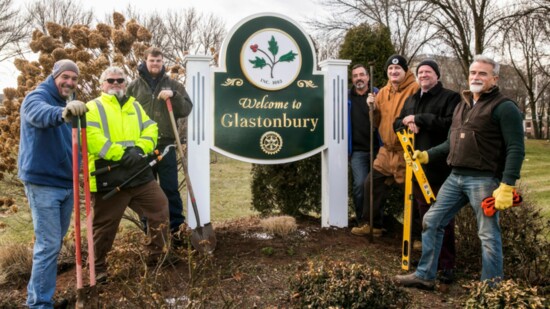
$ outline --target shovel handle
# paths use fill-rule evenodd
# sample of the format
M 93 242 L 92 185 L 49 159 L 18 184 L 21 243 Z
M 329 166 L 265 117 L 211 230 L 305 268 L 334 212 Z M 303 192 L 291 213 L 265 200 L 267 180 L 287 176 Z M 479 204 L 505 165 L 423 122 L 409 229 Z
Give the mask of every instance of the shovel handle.
M 187 165 L 184 158 L 184 153 L 179 136 L 176 123 L 170 98 L 166 98 L 166 104 L 169 114 L 177 145 L 180 155 L 183 167 L 184 174 L 186 183 L 187 183 L 187 187 L 193 210 L 198 228 L 201 226 L 198 210 L 194 193 L 191 181 L 189 177 Z
M 81 245 L 81 237 L 80 214 L 80 202 L 79 169 L 79 137 L 78 133 L 79 125 L 79 118 L 76 116 L 72 116 L 72 165 L 73 187 L 73 203 L 75 219 L 74 218 L 75 241 L 75 259 L 76 267 L 77 285 L 77 289 L 83 287 L 82 270 Z

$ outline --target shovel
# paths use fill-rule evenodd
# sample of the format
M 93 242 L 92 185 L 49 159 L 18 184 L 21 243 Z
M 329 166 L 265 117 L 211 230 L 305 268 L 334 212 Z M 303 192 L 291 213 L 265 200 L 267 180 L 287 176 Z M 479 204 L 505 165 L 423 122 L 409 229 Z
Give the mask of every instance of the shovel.
M 72 119 L 72 146 L 73 180 L 74 204 L 74 209 L 75 217 L 74 221 L 75 235 L 75 249 L 77 284 L 77 299 L 75 307 L 80 308 L 88 307 L 93 303 L 98 304 L 95 273 L 95 258 L 93 240 L 93 231 L 91 211 L 91 201 L 89 183 L 88 155 L 86 129 L 86 117 L 83 115 L 79 118 L 75 116 Z M 86 218 L 88 250 L 89 276 L 90 285 L 84 289 L 82 275 L 81 239 L 80 216 L 79 168 L 78 135 L 79 120 L 80 120 L 81 146 L 81 151 L 83 171 Z
M 171 122 L 183 167 L 186 183 L 197 225 L 193 231 L 191 237 L 191 243 L 195 249 L 201 253 L 206 253 L 210 254 L 215 250 L 216 244 L 216 237 L 211 223 L 207 223 L 202 226 L 200 221 L 199 214 L 191 181 L 189 177 L 187 165 L 184 156 L 184 152 L 180 140 L 174 115 L 170 98 L 166 98 L 166 103 L 169 113 Z

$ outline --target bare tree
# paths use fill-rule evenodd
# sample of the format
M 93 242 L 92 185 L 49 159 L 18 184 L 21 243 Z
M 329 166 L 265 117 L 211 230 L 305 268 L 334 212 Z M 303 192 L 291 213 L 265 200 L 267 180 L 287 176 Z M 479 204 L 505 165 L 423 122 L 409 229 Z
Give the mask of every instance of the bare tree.
M 502 35 L 502 28 L 505 24 L 517 11 L 513 6 L 508 6 L 506 11 L 501 1 L 497 0 L 411 0 L 424 3 L 429 5 L 432 13 L 427 17 L 426 21 L 436 28 L 440 39 L 444 44 L 450 48 L 455 57 L 460 60 L 464 76 L 467 77 L 469 66 L 475 54 L 481 54 L 497 40 Z
M 22 53 L 21 43 L 27 38 L 28 38 L 30 33 L 29 29 L 26 25 L 27 21 L 13 6 L 13 0 L 0 0 L 0 62 Z
M 319 3 L 329 9 L 332 13 L 331 17 L 326 20 L 310 20 L 309 25 L 315 29 L 330 32 L 336 32 L 341 35 L 348 29 L 361 23 L 376 24 L 381 24 L 389 28 L 392 35 L 392 42 L 396 50 L 396 52 L 412 60 L 420 52 L 422 48 L 432 40 L 436 34 L 435 29 L 425 22 L 428 16 L 432 14 L 431 10 L 431 6 L 424 2 L 411 0 L 320 0 Z
M 182 64 L 182 60 L 185 55 L 200 53 L 215 55 L 219 49 L 225 34 L 225 23 L 219 18 L 212 14 L 206 15 L 199 13 L 196 9 L 192 8 L 178 11 L 168 11 L 162 14 L 156 11 L 145 15 L 138 10 L 129 6 L 126 14 L 137 21 L 148 29 L 150 29 L 153 37 L 150 43 L 163 49 L 167 62 L 171 64 Z
M 199 25 L 198 44 L 202 50 L 203 54 L 214 54 L 218 51 L 226 33 L 225 28 L 225 23 L 221 19 L 211 14 L 207 16 L 203 16 Z
M 527 110 L 530 114 L 532 121 L 534 138 L 542 138 L 543 117 L 546 106 L 541 100 L 542 96 L 550 86 L 550 79 L 544 77 L 548 77 L 547 67 L 541 64 L 550 62 L 550 56 L 548 53 L 547 47 L 550 42 L 544 32 L 540 31 L 543 24 L 549 22 L 545 19 L 540 19 L 527 15 L 516 20 L 510 29 L 505 33 L 504 38 L 505 47 L 512 65 L 515 71 L 520 78 L 521 84 L 525 89 L 527 93 Z
M 337 59 L 339 54 L 340 48 L 343 42 L 344 36 L 336 35 L 332 34 L 329 32 L 320 32 L 311 37 L 313 42 L 318 61 L 319 62 L 328 59 Z
M 33 29 L 37 29 L 44 33 L 47 33 L 47 23 L 54 23 L 66 27 L 70 27 L 77 24 L 88 26 L 90 26 L 93 21 L 93 11 L 90 9 L 84 9 L 82 2 L 78 1 L 62 0 L 36 0 L 35 2 L 31 2 L 27 7 L 27 13 L 30 20 L 30 25 Z

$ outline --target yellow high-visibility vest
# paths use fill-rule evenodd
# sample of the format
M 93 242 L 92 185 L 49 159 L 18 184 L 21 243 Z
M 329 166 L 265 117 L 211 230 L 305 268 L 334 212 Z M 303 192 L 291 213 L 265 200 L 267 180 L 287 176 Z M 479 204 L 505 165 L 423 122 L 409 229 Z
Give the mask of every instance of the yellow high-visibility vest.
M 157 123 L 150 119 L 141 106 L 132 96 L 127 101 L 122 107 L 115 96 L 104 93 L 101 96 L 86 103 L 88 110 L 86 114 L 88 151 L 89 173 L 95 172 L 95 160 L 102 159 L 113 161 L 119 161 L 122 157 L 126 148 L 136 146 L 141 148 L 144 153 L 151 153 L 155 148 L 157 143 L 158 133 Z M 97 192 L 96 180 L 95 176 L 89 175 L 90 185 L 90 192 Z

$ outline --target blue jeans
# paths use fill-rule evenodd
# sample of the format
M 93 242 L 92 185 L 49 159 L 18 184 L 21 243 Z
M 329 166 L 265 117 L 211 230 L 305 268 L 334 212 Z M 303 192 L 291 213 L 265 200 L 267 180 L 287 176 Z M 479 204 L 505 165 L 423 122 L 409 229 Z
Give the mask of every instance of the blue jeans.
M 353 180 L 352 189 L 353 200 L 355 208 L 356 218 L 357 220 L 361 220 L 363 213 L 364 185 L 365 180 L 369 173 L 370 169 L 370 153 L 362 151 L 353 151 L 351 157 L 351 167 Z
M 482 259 L 482 269 L 481 280 L 496 279 L 503 277 L 503 261 L 502 244 L 498 213 L 491 217 L 485 216 L 481 207 L 481 203 L 484 198 L 489 197 L 499 184 L 499 179 L 492 177 L 482 177 L 459 175 L 451 173 L 442 186 L 437 196 L 436 202 L 425 215 L 423 221 L 422 244 L 422 254 L 415 275 L 426 280 L 434 280 L 436 276 L 438 259 L 442 245 L 445 227 L 461 208 L 469 202 L 474 211 L 477 223 L 478 235 L 481 241 Z
M 30 205 L 33 223 L 35 238 L 31 278 L 27 287 L 28 292 L 27 301 L 27 305 L 31 308 L 53 308 L 53 297 L 56 285 L 57 265 L 57 258 L 62 246 L 63 239 L 69 227 L 73 208 L 73 192 L 72 188 L 63 188 L 38 185 L 26 182 L 25 184 L 25 192 Z
M 169 205 L 170 231 L 175 232 L 179 231 L 179 227 L 185 220 L 183 213 L 183 204 L 179 190 L 177 156 L 175 148 L 171 148 L 168 154 L 158 163 L 154 169 L 155 175 L 158 175 L 159 184 L 168 199 Z M 162 152 L 165 146 L 163 145 L 159 145 L 158 149 Z

